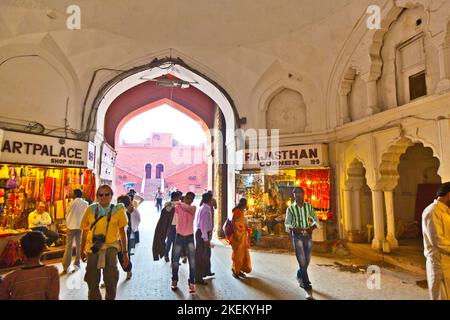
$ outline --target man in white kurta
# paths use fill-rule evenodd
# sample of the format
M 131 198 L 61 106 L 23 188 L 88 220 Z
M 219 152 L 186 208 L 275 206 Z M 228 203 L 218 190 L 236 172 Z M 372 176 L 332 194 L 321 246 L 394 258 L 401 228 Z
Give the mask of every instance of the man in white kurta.
M 426 262 L 427 278 L 430 296 L 431 300 L 446 300 L 450 299 L 450 182 L 440 185 L 437 194 L 438 198 L 423 211 L 422 218 L 422 224 L 424 243 L 424 254 L 426 258 Z

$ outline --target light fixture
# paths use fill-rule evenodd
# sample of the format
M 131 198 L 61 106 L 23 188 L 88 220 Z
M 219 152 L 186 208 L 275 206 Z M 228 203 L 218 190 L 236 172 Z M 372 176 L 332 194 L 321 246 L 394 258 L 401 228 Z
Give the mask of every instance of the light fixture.
M 151 78 L 145 75 L 140 78 L 140 80 L 152 81 L 156 83 L 159 86 L 171 88 L 178 88 L 185 89 L 189 88 L 191 84 L 198 84 L 198 82 L 191 82 L 179 79 L 163 78 Z

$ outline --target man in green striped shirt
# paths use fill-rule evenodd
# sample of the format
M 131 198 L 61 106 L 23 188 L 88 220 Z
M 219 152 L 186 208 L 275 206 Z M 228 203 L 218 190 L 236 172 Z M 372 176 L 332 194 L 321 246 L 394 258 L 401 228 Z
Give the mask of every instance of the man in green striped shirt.
M 295 201 L 292 205 L 287 208 L 285 223 L 286 231 L 290 233 L 292 239 L 299 268 L 297 272 L 297 279 L 301 288 L 305 289 L 307 295 L 307 299 L 312 299 L 312 287 L 308 276 L 307 269 L 310 262 L 312 247 L 312 234 L 313 230 L 320 227 L 318 219 L 311 204 L 304 202 L 304 190 L 298 186 L 293 189 L 293 197 Z

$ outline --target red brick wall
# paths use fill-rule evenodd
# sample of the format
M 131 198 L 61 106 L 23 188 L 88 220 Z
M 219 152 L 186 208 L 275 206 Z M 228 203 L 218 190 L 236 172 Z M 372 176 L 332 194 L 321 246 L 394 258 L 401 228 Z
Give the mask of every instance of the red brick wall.
M 207 166 L 206 162 L 201 164 L 195 165 L 188 168 L 166 178 L 165 183 L 168 188 L 175 187 L 184 193 L 191 191 L 197 194 L 203 194 L 204 190 L 208 185 Z M 195 179 L 189 179 L 189 177 L 195 177 Z
M 126 182 L 135 182 L 137 186 L 133 188 L 138 192 L 140 192 L 142 180 L 142 178 L 127 171 L 125 171 L 121 169 L 116 166 L 115 171 L 116 178 L 116 182 L 115 195 L 118 196 L 122 194 L 124 194 L 128 191 L 121 185 Z M 126 178 L 121 178 L 119 177 L 124 177 L 122 176 L 126 176 Z
M 195 189 L 194 192 L 201 193 L 207 186 L 207 163 L 202 159 L 206 146 L 194 147 L 190 146 L 162 147 L 152 147 L 140 145 L 124 145 L 116 147 L 117 152 L 116 169 L 116 194 L 124 191 L 122 184 L 125 182 L 137 182 L 136 191 L 140 192 L 142 180 L 145 175 L 145 167 L 146 163 L 152 164 L 151 176 L 152 180 L 156 178 L 156 165 L 160 163 L 164 164 L 164 171 L 163 176 L 167 185 L 173 186 L 185 192 L 189 191 L 189 186 L 201 185 Z M 122 175 L 127 175 L 127 179 L 118 179 Z M 195 180 L 188 178 L 195 176 Z

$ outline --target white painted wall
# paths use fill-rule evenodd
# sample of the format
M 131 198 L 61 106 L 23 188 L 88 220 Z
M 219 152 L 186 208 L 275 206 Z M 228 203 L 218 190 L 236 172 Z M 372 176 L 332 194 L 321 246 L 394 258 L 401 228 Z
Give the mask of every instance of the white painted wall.
M 180 57 L 191 67 L 201 72 L 224 88 L 231 97 L 241 117 L 248 118 L 244 129 L 283 126 L 289 129 L 280 136 L 280 145 L 328 143 L 332 146 L 331 166 L 336 170 L 336 192 L 339 218 L 344 207 L 342 192 L 346 182 L 348 165 L 356 158 L 364 164 L 368 187 L 389 189 L 395 181 L 399 159 L 407 144 L 419 142 L 430 148 L 440 161 L 439 173 L 444 181 L 450 180 L 450 122 L 446 117 L 450 117 L 450 56 L 449 43 L 450 1 L 444 1 L 437 10 L 434 1 L 420 0 L 333 0 L 309 1 L 290 0 L 282 1 L 263 0 L 255 2 L 199 0 L 194 6 L 191 2 L 167 1 L 135 1 L 132 6 L 121 0 L 100 1 L 96 0 L 80 1 L 82 13 L 82 30 L 67 30 L 65 9 L 73 0 L 58 0 L 45 3 L 17 2 L 0 2 L 0 126 L 23 125 L 32 121 L 41 122 L 50 128 L 63 126 L 67 96 L 69 100 L 68 122 L 70 127 L 80 131 L 85 128 L 88 112 L 101 87 L 120 72 L 99 71 L 85 105 L 84 100 L 94 72 L 100 68 L 128 69 L 147 64 L 155 58 Z M 395 71 L 393 61 L 396 45 L 423 31 L 429 96 L 397 108 Z M 339 91 L 345 74 L 351 67 L 358 71 L 348 97 L 352 123 L 339 124 Z M 379 83 L 379 104 L 384 112 L 372 115 L 366 113 L 370 94 L 366 85 L 379 68 L 383 71 Z M 101 145 L 103 120 L 107 107 L 120 92 L 130 87 L 130 82 L 118 83 L 117 92 L 109 92 L 98 115 L 96 145 Z M 368 4 L 378 4 L 383 10 L 382 30 L 368 30 L 364 22 Z M 306 116 L 293 107 L 303 104 L 298 98 L 290 98 L 281 103 L 275 98 L 283 89 L 302 95 Z M 226 100 L 221 93 L 213 90 L 211 84 L 199 77 L 199 88 L 213 92 L 213 99 L 219 104 Z M 370 194 L 366 188 L 362 193 L 361 212 L 370 212 Z M 285 118 L 279 108 L 294 112 L 301 123 Z M 225 112 L 227 128 L 233 127 L 230 109 Z M 193 75 L 177 69 L 176 74 L 187 81 Z M 371 50 L 382 43 L 380 60 Z M 233 138 L 227 139 L 231 157 L 235 148 Z M 381 168 L 392 168 L 392 177 L 383 176 Z M 46 17 L 49 7 L 59 13 L 55 18 Z M 234 172 L 229 167 L 228 176 L 230 184 L 234 185 Z M 395 13 L 402 8 L 409 8 L 398 20 Z M 419 29 L 413 26 L 419 16 L 424 21 Z M 150 70 L 154 75 L 166 73 L 160 70 Z M 36 55 L 40 57 L 18 57 L 23 55 Z

